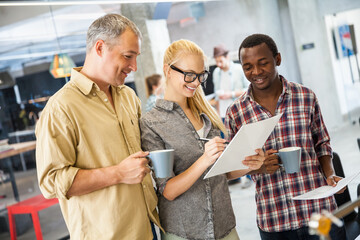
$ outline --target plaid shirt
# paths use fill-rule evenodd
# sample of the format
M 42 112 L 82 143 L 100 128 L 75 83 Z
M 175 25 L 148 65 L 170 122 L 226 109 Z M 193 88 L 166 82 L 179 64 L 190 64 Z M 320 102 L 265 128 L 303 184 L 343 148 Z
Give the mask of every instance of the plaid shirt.
M 278 150 L 285 147 L 298 146 L 302 148 L 301 161 L 301 169 L 299 173 L 290 174 L 286 174 L 283 167 L 279 169 L 273 174 L 255 174 L 251 176 L 256 183 L 257 223 L 260 229 L 267 232 L 279 232 L 297 229 L 306 226 L 313 212 L 321 212 L 322 209 L 326 209 L 331 212 L 337 207 L 333 196 L 328 198 L 316 200 L 293 201 L 292 197 L 302 194 L 319 187 L 327 185 L 325 178 L 322 172 L 318 158 L 325 155 L 331 155 L 330 139 L 321 114 L 319 105 L 316 96 L 311 90 L 296 83 L 288 82 L 284 77 L 280 76 L 283 86 L 283 90 L 278 100 L 275 115 L 284 113 L 277 125 L 264 145 L 265 150 L 274 149 Z M 254 101 L 250 85 L 247 92 L 238 98 L 228 109 L 225 124 L 229 132 L 229 140 L 233 138 L 242 125 L 259 121 L 272 117 L 270 112 Z

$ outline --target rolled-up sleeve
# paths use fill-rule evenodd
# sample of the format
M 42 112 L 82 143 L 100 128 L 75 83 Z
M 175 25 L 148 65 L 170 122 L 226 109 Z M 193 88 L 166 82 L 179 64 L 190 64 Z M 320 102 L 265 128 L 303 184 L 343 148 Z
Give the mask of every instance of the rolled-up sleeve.
M 313 114 L 311 124 L 311 128 L 312 136 L 316 153 L 318 158 L 319 158 L 326 155 L 332 155 L 332 150 L 330 144 L 330 138 L 321 113 L 320 106 L 316 97 L 314 93 Z
M 145 151 L 152 151 L 165 149 L 165 145 L 163 141 L 159 135 L 150 127 L 148 122 L 143 118 L 141 120 L 140 118 L 141 137 L 141 141 L 142 149 Z M 154 177 L 157 187 L 157 191 L 161 194 L 162 194 L 166 185 L 168 180 L 172 178 L 171 177 L 167 178 L 158 178 Z
M 70 122 L 67 118 L 65 113 L 60 110 L 54 103 L 47 103 L 53 105 L 46 108 L 42 113 L 41 117 L 38 122 L 36 128 L 36 136 L 37 140 L 36 155 L 37 171 L 39 184 L 42 194 L 47 198 L 67 198 L 66 196 L 67 192 L 71 186 L 79 168 L 73 167 L 76 161 L 76 140 L 74 130 Z
M 228 135 L 227 133 L 226 139 L 227 141 L 231 141 L 236 134 L 237 132 L 236 126 L 233 113 L 231 108 L 229 107 L 227 110 L 225 118 L 225 120 L 224 124 L 227 130 Z

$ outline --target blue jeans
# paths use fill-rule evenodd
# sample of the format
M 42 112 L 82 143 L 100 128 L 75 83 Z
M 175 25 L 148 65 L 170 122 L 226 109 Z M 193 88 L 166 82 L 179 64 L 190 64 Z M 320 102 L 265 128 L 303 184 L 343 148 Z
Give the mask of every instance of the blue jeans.
M 281 232 L 265 232 L 260 229 L 259 228 L 261 239 L 264 240 L 320 240 L 319 236 L 315 235 L 310 235 L 308 229 L 308 227 L 304 227 L 299 229 Z M 346 232 L 344 226 L 340 228 L 332 224 L 331 228 L 330 235 L 331 240 L 345 240 L 347 239 Z
M 150 221 L 153 235 L 153 240 L 158 240 L 157 237 L 155 229 L 154 223 Z

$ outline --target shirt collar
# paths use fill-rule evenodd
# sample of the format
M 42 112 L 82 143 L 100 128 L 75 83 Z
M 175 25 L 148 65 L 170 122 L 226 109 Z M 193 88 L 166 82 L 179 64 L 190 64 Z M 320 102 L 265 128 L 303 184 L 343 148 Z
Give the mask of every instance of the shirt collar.
M 177 103 L 163 99 L 157 99 L 156 103 L 156 107 L 158 107 L 165 110 L 170 111 L 174 110 L 175 108 L 180 107 Z
M 230 72 L 233 68 L 234 64 L 234 62 L 230 60 L 229 66 L 229 70 Z
M 163 99 L 157 99 L 156 102 L 156 107 L 161 108 L 165 110 L 170 111 L 174 110 L 181 107 L 175 102 L 170 101 Z M 205 121 L 210 120 L 208 117 L 205 113 L 201 113 L 200 116 L 207 118 Z
M 79 89 L 84 95 L 86 95 L 90 94 L 92 89 L 95 88 L 98 92 L 100 89 L 96 83 L 91 80 L 81 73 L 80 72 L 82 68 L 83 67 L 75 67 L 77 68 L 73 68 L 71 72 L 71 82 L 73 82 Z M 120 86 L 114 88 L 116 88 L 120 89 L 124 88 L 124 85 L 120 85 Z
M 229 64 L 229 68 L 227 72 L 227 73 L 231 75 L 234 67 L 234 62 L 230 60 Z
M 283 88 L 282 94 L 287 94 L 291 95 L 292 91 L 291 87 L 289 83 L 284 77 L 280 75 L 280 78 L 282 82 Z
M 181 108 L 177 103 L 163 99 L 157 99 L 156 103 L 156 107 L 163 109 L 167 111 L 171 111 L 176 109 Z M 212 124 L 210 118 L 204 113 L 200 113 L 200 117 L 203 119 L 204 123 L 204 136 L 207 136 L 210 131 Z

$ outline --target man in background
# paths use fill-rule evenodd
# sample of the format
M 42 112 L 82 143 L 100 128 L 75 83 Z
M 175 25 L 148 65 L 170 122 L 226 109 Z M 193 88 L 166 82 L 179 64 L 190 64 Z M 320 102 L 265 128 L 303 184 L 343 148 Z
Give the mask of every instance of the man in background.
M 238 97 L 244 92 L 248 85 L 248 84 L 244 77 L 242 68 L 240 64 L 235 63 L 231 61 L 229 55 L 229 51 L 223 45 L 219 45 L 214 47 L 213 56 L 216 62 L 217 67 L 215 69 L 212 74 L 214 86 L 214 92 L 216 95 L 215 99 L 217 103 L 216 106 L 218 112 L 221 118 L 224 120 L 228 106 Z
M 69 230 L 71 239 L 125 239 L 150 240 L 154 237 L 151 226 L 151 221 L 159 225 L 159 219 L 156 211 L 157 199 L 149 173 L 147 154 L 141 151 L 140 136 L 138 121 L 141 114 L 140 101 L 132 89 L 124 85 L 125 78 L 132 72 L 137 70 L 137 57 L 140 53 L 141 33 L 133 22 L 119 14 L 108 14 L 92 22 L 87 33 L 87 50 L 84 66 L 72 69 L 71 80 L 49 100 L 36 127 L 37 147 L 36 151 L 37 169 L 40 188 L 46 198 L 58 198 L 64 219 Z

